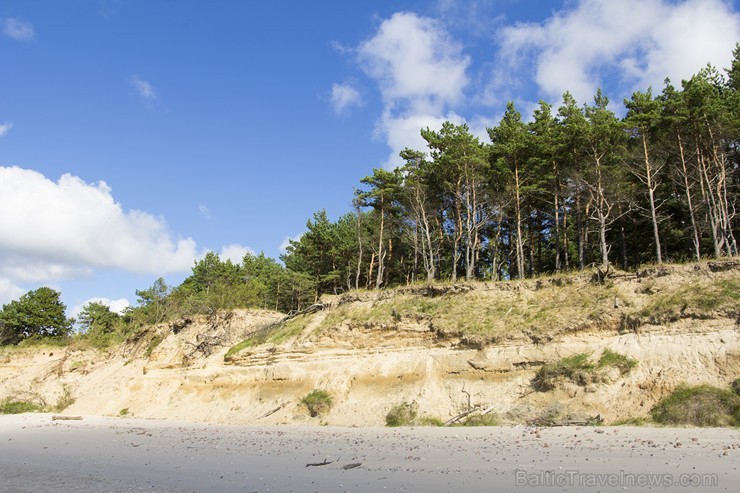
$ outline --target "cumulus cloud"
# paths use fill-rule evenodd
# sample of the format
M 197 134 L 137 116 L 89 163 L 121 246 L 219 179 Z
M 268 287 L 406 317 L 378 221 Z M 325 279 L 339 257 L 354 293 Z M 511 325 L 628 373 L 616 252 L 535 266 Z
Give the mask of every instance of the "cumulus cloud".
M 401 12 L 382 22 L 374 36 L 360 44 L 357 51 L 359 61 L 365 73 L 378 83 L 384 107 L 383 114 L 375 134 L 385 140 L 392 150 L 385 166 L 392 166 L 397 160 L 398 153 L 405 147 L 420 147 L 419 129 L 425 126 L 438 127 L 451 106 L 463 101 L 463 92 L 468 83 L 466 71 L 470 63 L 469 57 L 463 54 L 461 44 L 452 38 L 440 23 L 433 19 L 406 12 Z
M 2 32 L 9 37 L 18 41 L 29 41 L 35 39 L 35 32 L 31 23 L 19 18 L 8 18 L 0 20 L 2 28 Z
M 244 257 L 247 253 L 254 254 L 254 251 L 251 249 L 242 245 L 236 244 L 230 244 L 223 247 L 218 257 L 224 262 L 229 259 L 233 264 L 241 264 Z
M 36 171 L 14 167 L 0 167 L 0 278 L 12 283 L 44 282 L 90 276 L 96 268 L 115 268 L 130 272 L 161 275 L 167 273 L 188 271 L 197 255 L 195 242 L 191 238 L 174 239 L 164 220 L 141 211 L 124 209 L 113 198 L 111 190 L 105 182 L 89 184 L 77 177 L 65 173 L 56 183 Z
M 158 97 L 152 85 L 147 81 L 143 79 L 138 75 L 134 75 L 129 78 L 129 84 L 145 104 L 150 105 L 157 101 Z
M 122 298 L 113 300 L 106 298 L 94 297 L 84 301 L 80 304 L 73 307 L 68 312 L 69 316 L 73 318 L 78 318 L 80 313 L 87 304 L 95 302 L 108 306 L 111 311 L 119 314 L 123 314 L 124 310 L 132 305 L 127 298 Z
M 8 279 L 0 278 L 0 305 L 4 305 L 12 300 L 17 299 L 23 294 L 25 293 L 25 290 L 15 285 Z
M 362 105 L 362 98 L 360 92 L 350 84 L 338 84 L 334 83 L 332 87 L 331 94 L 331 100 L 332 106 L 336 114 L 340 115 L 346 112 L 350 107 Z
M 500 64 L 493 76 L 491 91 L 516 81 L 514 74 L 534 78 L 539 87 L 550 97 L 558 97 L 568 89 L 580 101 L 589 101 L 597 89 L 607 78 L 616 77 L 620 88 L 626 93 L 639 89 L 644 90 L 650 85 L 659 90 L 666 75 L 676 82 L 693 75 L 708 62 L 720 67 L 727 65 L 733 48 L 740 35 L 740 14 L 733 12 L 731 5 L 720 0 L 687 0 L 679 2 L 664 0 L 580 0 L 571 8 L 557 13 L 541 23 L 525 23 L 504 28 L 501 33 Z
M 13 124 L 9 122 L 5 122 L 7 123 L 0 124 L 0 137 L 3 137 L 13 126 Z

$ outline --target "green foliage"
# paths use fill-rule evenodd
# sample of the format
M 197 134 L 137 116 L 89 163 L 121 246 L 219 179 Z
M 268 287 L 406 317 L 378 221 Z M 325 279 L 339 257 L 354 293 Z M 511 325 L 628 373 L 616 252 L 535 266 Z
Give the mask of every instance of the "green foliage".
M 489 413 L 484 415 L 478 414 L 474 414 L 469 416 L 463 420 L 456 423 L 452 426 L 472 427 L 483 426 L 499 426 L 499 418 L 497 414 L 493 413 Z
M 690 284 L 686 284 L 675 290 L 665 293 L 660 293 L 652 297 L 647 305 L 640 311 L 640 315 L 655 323 L 662 323 L 679 319 L 683 317 L 689 317 L 700 318 L 710 316 L 715 310 L 737 315 L 737 307 L 740 300 L 740 278 L 733 279 L 714 279 L 698 281 Z
M 732 381 L 731 387 L 732 391 L 737 395 L 740 395 L 740 378 L 738 378 Z
M 402 402 L 393 406 L 387 414 L 385 418 L 387 426 L 392 427 L 406 426 L 414 424 L 418 414 L 418 405 L 414 402 L 410 403 L 406 402 Z
M 671 394 L 663 399 L 652 408 L 650 413 L 653 419 L 657 423 L 669 425 L 685 425 L 707 427 L 740 426 L 740 396 L 730 390 L 722 389 L 708 385 L 700 385 L 696 386 L 680 386 Z
M 129 408 L 126 407 L 121 409 L 118 414 L 120 417 L 124 417 L 130 414 Z
M 124 330 L 124 320 L 120 315 L 110 310 L 108 306 L 99 302 L 91 302 L 86 304 L 78 315 L 77 322 L 81 332 L 81 339 L 89 346 L 101 349 L 106 348 L 122 340 L 121 334 Z
M 563 378 L 574 380 L 580 372 L 589 372 L 596 367 L 589 361 L 589 354 L 585 353 L 579 353 L 552 363 L 548 363 L 542 366 L 538 371 L 532 383 L 535 389 L 544 391 L 551 390 L 555 387 L 555 380 Z
M 0 402 L 0 414 L 17 414 L 35 412 L 41 412 L 44 410 L 43 406 L 33 402 L 14 400 L 11 398 L 7 398 Z
M 331 408 L 333 404 L 333 399 L 330 393 L 326 391 L 318 389 L 314 389 L 301 399 L 301 403 L 306 407 L 311 417 L 315 417 L 327 413 Z
M 11 344 L 16 344 L 33 336 L 46 337 L 67 337 L 71 331 L 73 321 L 67 318 L 65 314 L 66 306 L 60 301 L 60 293 L 47 287 L 43 287 L 28 292 L 16 300 L 4 305 L 0 314 L 0 345 Z
M 643 426 L 649 423 L 649 421 L 647 418 L 639 417 L 633 417 L 631 418 L 625 418 L 614 421 L 609 425 L 613 426 Z
M 121 316 L 110 310 L 109 306 L 102 303 L 93 301 L 86 304 L 76 319 L 82 332 L 88 334 L 108 334 L 114 332 L 121 320 Z
M 279 344 L 298 335 L 305 328 L 308 318 L 304 315 L 300 315 L 289 320 L 272 325 L 265 329 L 260 330 L 252 334 L 247 338 L 229 349 L 224 357 L 225 362 L 231 361 L 235 355 L 247 348 L 254 347 L 267 343 Z
M 160 334 L 155 334 L 151 339 L 147 345 L 144 353 L 144 357 L 149 358 L 153 352 L 159 345 L 164 339 L 166 337 Z
M 542 366 L 537 372 L 532 382 L 533 387 L 539 391 L 548 391 L 554 389 L 559 379 L 567 379 L 581 385 L 600 381 L 600 371 L 610 367 L 617 368 L 622 375 L 629 373 L 639 362 L 606 348 L 595 365 L 590 360 L 590 355 L 586 353 L 580 353 Z
M 597 364 L 598 368 L 614 367 L 619 369 L 622 374 L 628 373 L 637 366 L 638 362 L 637 361 L 626 356 L 608 349 L 605 349 Z
M 71 389 L 68 385 L 64 384 L 62 387 L 62 391 L 57 400 L 55 404 L 51 409 L 54 412 L 60 412 L 64 410 L 73 404 L 76 400 L 72 393 Z
M 415 420 L 415 424 L 419 426 L 425 426 L 440 427 L 444 426 L 444 421 L 437 417 L 431 416 L 422 416 Z

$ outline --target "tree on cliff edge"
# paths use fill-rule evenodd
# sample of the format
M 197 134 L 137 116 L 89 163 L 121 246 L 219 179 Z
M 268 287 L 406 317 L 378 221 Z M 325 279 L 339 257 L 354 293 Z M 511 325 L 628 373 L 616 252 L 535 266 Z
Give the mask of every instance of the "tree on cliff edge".
M 42 287 L 25 294 L 19 299 L 4 305 L 0 314 L 0 345 L 11 344 L 17 344 L 23 340 L 33 336 L 50 337 L 59 337 L 69 335 L 73 321 L 67 318 L 65 314 L 66 306 L 60 301 L 60 293 L 48 287 Z

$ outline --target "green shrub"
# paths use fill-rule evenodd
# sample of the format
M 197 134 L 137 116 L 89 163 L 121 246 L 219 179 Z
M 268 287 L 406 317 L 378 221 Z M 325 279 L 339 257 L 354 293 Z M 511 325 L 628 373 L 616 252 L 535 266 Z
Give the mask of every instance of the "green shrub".
M 119 412 L 119 416 L 123 417 L 128 415 L 130 411 L 129 412 L 129 408 L 122 408 Z
M 680 386 L 671 394 L 663 399 L 651 409 L 650 413 L 654 421 L 661 424 L 674 425 L 688 425 L 706 427 L 740 426 L 740 396 L 731 391 L 718 388 L 708 385 L 701 385 L 697 386 Z
M 637 360 L 632 359 L 626 356 L 608 349 L 605 349 L 597 364 L 597 368 L 613 367 L 618 368 L 623 375 L 628 373 L 638 364 Z
M 301 403 L 305 405 L 311 417 L 316 417 L 329 411 L 333 404 L 333 398 L 327 391 L 314 389 L 301 399 Z
M 413 424 L 418 414 L 418 405 L 414 402 L 410 403 L 405 402 L 398 404 L 393 406 L 386 416 L 386 425 L 392 427 L 405 426 Z
M 731 387 L 732 391 L 737 395 L 740 395 L 740 378 L 737 378 L 732 382 Z
M 564 358 L 556 362 L 544 364 L 537 372 L 532 384 L 535 389 L 542 391 L 552 390 L 555 386 L 555 381 L 560 378 L 575 379 L 578 373 L 594 370 L 594 365 L 588 361 L 589 355 L 586 353 L 580 353 L 570 357 Z
M 43 406 L 29 401 L 24 401 L 14 400 L 11 398 L 7 398 L 0 403 L 0 414 L 17 414 L 33 412 L 39 412 L 43 411 Z

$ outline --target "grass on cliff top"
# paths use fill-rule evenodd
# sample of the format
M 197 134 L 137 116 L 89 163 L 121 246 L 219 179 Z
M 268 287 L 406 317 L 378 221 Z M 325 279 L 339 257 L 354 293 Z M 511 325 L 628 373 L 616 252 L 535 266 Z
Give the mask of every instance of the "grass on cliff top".
M 330 329 L 344 323 L 351 325 L 381 325 L 394 326 L 403 321 L 417 322 L 430 321 L 435 329 L 448 333 L 477 336 L 494 337 L 502 335 L 513 330 L 528 330 L 536 333 L 571 327 L 580 324 L 598 323 L 611 308 L 615 296 L 619 295 L 619 289 L 613 286 L 595 286 L 583 285 L 578 287 L 548 286 L 537 289 L 517 289 L 516 282 L 512 281 L 509 289 L 476 289 L 466 292 L 445 294 L 434 297 L 428 297 L 421 294 L 400 294 L 360 306 L 349 304 L 341 305 L 330 312 L 318 327 L 318 331 Z
M 649 302 L 638 314 L 656 323 L 660 323 L 688 316 L 699 318 L 711 316 L 715 311 L 737 316 L 740 303 L 740 277 L 723 279 L 703 279 L 687 284 L 683 284 L 676 289 L 668 292 L 663 292 L 652 295 Z
M 696 266 L 701 264 L 670 266 L 664 264 L 655 274 L 640 278 L 610 279 L 603 284 L 590 283 L 591 273 L 560 274 L 537 279 L 493 282 L 468 282 L 455 285 L 448 282 L 422 283 L 384 291 L 356 291 L 358 301 L 339 302 L 325 312 L 324 319 L 315 325 L 314 334 L 330 332 L 341 326 L 396 329 L 407 323 L 426 325 L 442 333 L 472 338 L 485 342 L 523 333 L 535 340 L 540 337 L 543 341 L 559 332 L 595 328 L 619 329 L 620 321 L 629 320 L 634 330 L 644 323 L 661 324 L 685 318 L 710 318 L 719 315 L 732 318 L 740 316 L 740 276 L 709 274 L 705 265 L 697 272 Z M 229 357 L 246 348 L 266 343 L 281 343 L 301 333 L 314 319 L 315 315 L 304 315 L 251 337 L 229 350 Z M 425 286 L 433 286 L 436 296 L 430 296 Z M 615 298 L 620 306 L 615 309 Z

